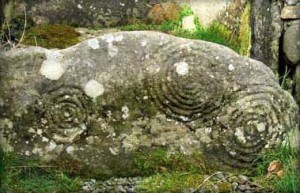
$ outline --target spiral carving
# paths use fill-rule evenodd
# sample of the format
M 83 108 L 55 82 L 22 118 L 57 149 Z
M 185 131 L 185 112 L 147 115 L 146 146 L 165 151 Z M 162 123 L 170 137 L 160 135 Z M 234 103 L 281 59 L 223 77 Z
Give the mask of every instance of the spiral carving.
M 42 114 L 40 121 L 41 125 L 45 128 L 44 131 L 48 136 L 55 139 L 56 141 L 64 143 L 71 142 L 79 135 L 87 129 L 87 125 L 89 121 L 89 116 L 91 112 L 92 102 L 90 98 L 84 94 L 84 93 L 80 88 L 73 86 L 62 86 L 44 94 L 42 99 L 39 103 L 39 110 Z
M 164 47 L 162 53 L 169 53 L 164 55 L 157 53 L 157 61 L 165 63 L 155 72 L 150 72 L 150 76 L 147 78 L 146 87 L 156 106 L 169 117 L 185 124 L 193 131 L 201 127 L 206 127 L 211 128 L 210 138 L 211 142 L 208 149 L 203 150 L 209 154 L 214 152 L 212 156 L 220 161 L 224 164 L 236 167 L 246 167 L 252 164 L 258 153 L 267 148 L 278 146 L 278 142 L 282 141 L 289 128 L 294 124 L 289 120 L 295 120 L 296 108 L 293 103 L 289 104 L 292 100 L 289 95 L 285 92 L 274 82 L 255 84 L 241 82 L 224 85 L 226 81 L 232 81 L 231 76 L 225 73 L 228 68 L 221 69 L 220 65 L 217 72 L 211 71 L 215 64 L 219 62 L 207 57 L 207 55 L 201 55 L 199 49 L 191 47 L 187 54 L 184 53 L 186 49 L 181 50 L 182 54 L 178 54 L 178 49 L 171 44 Z M 189 68 L 178 72 L 178 62 L 183 62 Z M 194 61 L 201 56 L 201 64 Z M 229 87 L 236 85 L 235 89 Z
M 270 85 L 252 85 L 246 88 L 233 94 L 236 99 L 227 104 L 222 110 L 218 111 L 219 117 L 219 122 L 215 127 L 217 130 L 217 127 L 221 128 L 219 135 L 220 146 L 218 151 L 221 152 L 219 159 L 227 165 L 238 167 L 244 167 L 251 166 L 258 153 L 264 149 L 274 147 L 278 145 L 277 143 L 283 140 L 286 130 L 292 126 L 291 120 L 296 116 L 294 107 L 287 103 L 286 101 L 287 94 L 275 87 Z M 282 113 L 287 111 L 283 109 L 291 109 L 285 116 Z
M 164 55 L 157 53 L 157 57 L 159 61 L 163 61 L 164 65 L 160 66 L 158 73 L 153 76 L 147 77 L 146 86 L 150 95 L 158 108 L 168 116 L 184 123 L 189 123 L 202 117 L 203 117 L 203 114 L 208 114 L 218 108 L 213 104 L 218 99 L 213 96 L 209 96 L 205 93 L 210 93 L 212 88 L 217 93 L 219 89 L 219 85 L 218 79 L 216 79 L 210 74 L 205 73 L 206 64 L 200 65 L 193 60 L 195 60 L 195 56 L 200 54 L 196 48 L 194 51 L 189 51 L 189 55 L 182 56 L 177 54 L 172 43 L 164 48 L 169 55 Z M 205 60 L 206 56 L 204 55 L 202 61 L 207 63 L 210 62 Z M 174 50 L 175 53 L 171 52 Z M 211 87 L 212 84 L 214 88 Z

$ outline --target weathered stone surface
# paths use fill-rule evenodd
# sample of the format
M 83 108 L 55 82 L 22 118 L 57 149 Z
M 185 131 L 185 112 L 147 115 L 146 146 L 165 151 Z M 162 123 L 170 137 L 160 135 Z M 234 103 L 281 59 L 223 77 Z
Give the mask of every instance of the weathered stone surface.
M 59 1 L 55 0 L 38 0 L 34 1 L 30 0 L 18 0 L 18 4 L 26 2 L 28 13 L 28 17 L 32 17 L 36 24 L 49 23 L 62 23 L 71 25 L 84 27 L 93 26 L 114 26 L 120 24 L 124 24 L 137 19 L 145 19 L 152 5 L 156 3 L 160 2 L 160 0 L 140 0 L 136 1 L 132 0 L 103 0 L 99 1 L 89 0 L 63 0 Z M 24 13 L 22 9 L 20 13 Z
M 283 50 L 286 56 L 289 61 L 296 65 L 300 63 L 300 24 L 296 25 L 293 25 L 287 28 L 286 32 L 284 33 L 283 46 Z
M 282 34 L 283 23 L 280 17 L 280 12 L 282 5 L 280 1 L 274 0 L 270 1 L 262 0 L 252 0 L 251 3 L 251 32 L 252 32 L 250 56 L 255 59 L 260 61 L 264 63 L 272 69 L 274 73 L 278 73 L 279 57 L 279 44 L 280 38 Z
M 64 50 L 49 50 L 38 47 L 32 47 L 13 50 L 0 55 L 1 88 L 0 93 L 0 141 L 3 148 L 8 151 L 14 151 L 26 156 L 38 156 L 42 161 L 59 160 L 72 160 L 91 174 L 121 175 L 123 171 L 131 171 L 135 155 L 141 151 L 148 152 L 162 148 L 170 153 L 181 152 L 187 156 L 200 151 L 210 164 L 223 164 L 238 167 L 250 166 L 257 153 L 277 146 L 295 122 L 295 116 L 297 109 L 292 97 L 278 85 L 277 80 L 270 69 L 262 63 L 239 55 L 225 47 L 208 42 L 183 39 L 156 32 L 119 32 L 88 40 Z
M 282 19 L 299 19 L 300 17 L 300 5 L 296 6 L 286 6 L 282 9 L 281 16 Z
M 196 26 L 194 20 L 195 22 L 195 16 L 193 15 L 189 16 L 187 16 L 183 18 L 182 23 L 182 29 L 190 31 L 194 31 L 196 30 Z
M 300 2 L 299 0 L 286 0 L 284 1 L 288 4 L 286 5 L 295 5 Z
M 148 18 L 151 23 L 161 24 L 164 21 L 170 21 L 179 19 L 180 15 L 180 9 L 181 9 L 176 3 L 170 2 L 166 2 L 168 3 L 163 3 L 154 5 L 151 9 L 148 14 Z

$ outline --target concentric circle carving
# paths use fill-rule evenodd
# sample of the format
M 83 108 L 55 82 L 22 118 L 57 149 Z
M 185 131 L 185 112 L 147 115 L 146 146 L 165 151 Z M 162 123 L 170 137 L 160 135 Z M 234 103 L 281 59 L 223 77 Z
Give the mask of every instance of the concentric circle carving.
M 56 140 L 56 141 L 65 143 L 69 142 L 73 142 L 73 140 L 86 130 L 89 123 L 89 115 L 91 114 L 93 105 L 91 99 L 87 96 L 84 93 L 80 88 L 73 86 L 62 86 L 44 94 L 42 98 L 38 103 L 39 105 L 39 109 L 41 113 L 40 122 L 44 129 L 44 132 L 50 137 Z

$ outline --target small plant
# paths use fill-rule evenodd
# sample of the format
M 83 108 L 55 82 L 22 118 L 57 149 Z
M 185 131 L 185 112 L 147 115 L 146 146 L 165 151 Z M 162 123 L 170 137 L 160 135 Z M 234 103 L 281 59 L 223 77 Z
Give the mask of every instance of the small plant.
M 238 52 L 239 50 L 239 46 L 238 41 L 232 40 L 232 36 L 230 31 L 223 25 L 217 22 L 213 23 L 210 27 L 206 29 L 202 27 L 198 18 L 196 18 L 194 22 L 196 26 L 196 30 L 192 32 L 192 31 L 185 30 L 181 29 L 182 21 L 185 16 L 188 16 L 194 14 L 190 7 L 184 6 L 181 10 L 179 19 L 171 21 L 163 21 L 160 25 L 156 24 L 149 24 L 139 23 L 125 26 L 121 27 L 121 30 L 131 31 L 146 30 L 160 31 L 180 37 L 191 39 L 198 39 L 216 43 L 229 47 L 233 49 Z

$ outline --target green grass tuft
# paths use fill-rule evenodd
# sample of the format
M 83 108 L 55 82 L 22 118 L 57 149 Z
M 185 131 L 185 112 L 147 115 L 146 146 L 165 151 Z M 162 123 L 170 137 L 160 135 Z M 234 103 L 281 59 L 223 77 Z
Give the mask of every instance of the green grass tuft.
M 7 192 L 14 193 L 53 193 L 51 192 L 69 193 L 79 191 L 81 188 L 82 183 L 81 179 L 77 177 L 73 178 L 66 173 L 59 171 L 55 166 L 47 165 L 40 165 L 37 160 L 30 158 L 19 156 L 14 155 L 9 153 L 3 153 L 0 161 L 0 165 L 3 165 L 0 169 L 1 174 L 1 186 L 2 190 Z
M 261 154 L 256 161 L 257 166 L 254 172 L 253 176 L 254 181 L 262 185 L 263 187 L 267 187 L 274 190 L 274 192 L 282 193 L 283 192 L 292 193 L 296 193 L 300 191 L 300 175 L 299 160 L 300 158 L 299 153 L 299 149 L 292 148 L 289 142 L 281 145 L 278 149 L 269 151 Z M 275 176 L 277 175 L 269 176 L 267 170 L 269 165 L 273 160 L 278 160 L 282 163 L 283 167 L 283 171 L 284 173 L 283 177 Z

